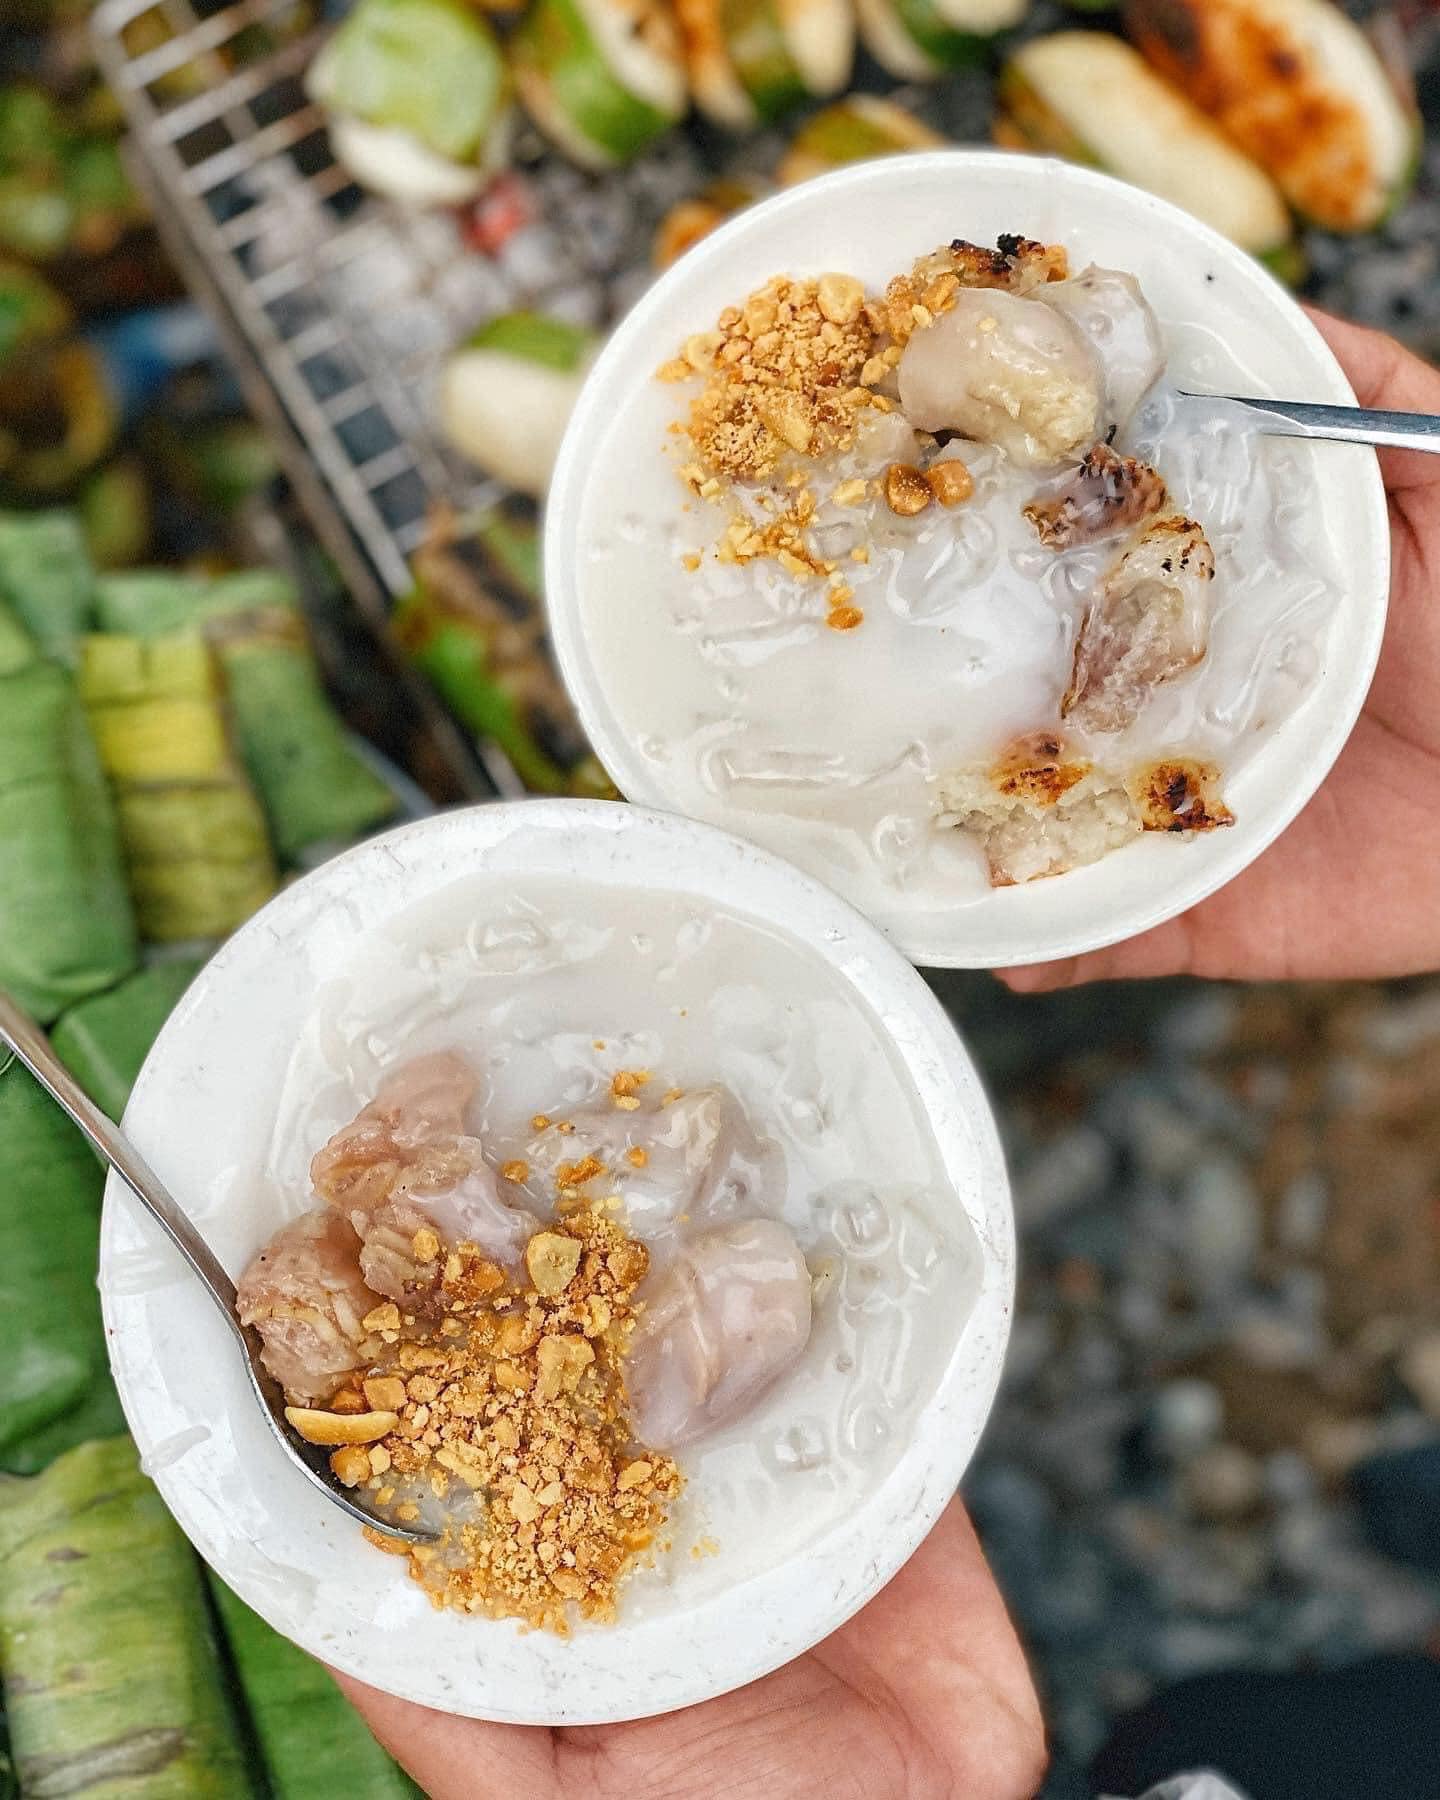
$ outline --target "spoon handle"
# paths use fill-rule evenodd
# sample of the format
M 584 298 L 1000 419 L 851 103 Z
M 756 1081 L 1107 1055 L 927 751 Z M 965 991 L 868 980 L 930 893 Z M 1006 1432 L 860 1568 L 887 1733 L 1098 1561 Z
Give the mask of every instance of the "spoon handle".
M 249 1351 L 236 1315 L 236 1289 L 229 1276 L 150 1168 L 118 1128 L 92 1101 L 57 1058 L 42 1030 L 4 992 L 0 990 L 0 1041 L 6 1044 L 64 1110 L 105 1161 L 117 1171 L 141 1203 L 159 1223 L 211 1293 L 231 1329 Z
M 1223 399 L 1259 414 L 1260 429 L 1271 435 L 1339 441 L 1440 454 L 1440 415 L 1378 410 L 1325 404 L 1231 396 L 1211 396 L 1183 393 L 1184 399 Z

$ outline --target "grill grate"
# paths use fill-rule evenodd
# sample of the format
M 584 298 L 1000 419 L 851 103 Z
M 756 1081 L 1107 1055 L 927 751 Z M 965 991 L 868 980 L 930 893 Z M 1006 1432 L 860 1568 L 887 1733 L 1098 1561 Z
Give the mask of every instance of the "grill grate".
M 698 179 L 697 151 L 682 137 L 626 176 L 594 183 L 544 155 L 520 133 L 520 173 L 509 196 L 531 215 L 492 257 L 476 253 L 456 215 L 409 213 L 362 192 L 330 154 L 322 114 L 305 96 L 302 77 L 324 30 L 302 28 L 293 0 L 246 0 L 214 10 L 201 0 L 102 0 L 93 17 L 97 55 L 127 114 L 143 177 L 172 236 L 181 235 L 228 310 L 251 364 L 268 381 L 343 519 L 391 596 L 405 590 L 409 556 L 424 535 L 428 508 L 441 499 L 462 513 L 494 503 L 500 491 L 450 454 L 435 436 L 433 403 L 443 354 L 498 311 L 536 305 L 589 325 L 610 319 L 642 278 L 650 234 L 665 209 Z

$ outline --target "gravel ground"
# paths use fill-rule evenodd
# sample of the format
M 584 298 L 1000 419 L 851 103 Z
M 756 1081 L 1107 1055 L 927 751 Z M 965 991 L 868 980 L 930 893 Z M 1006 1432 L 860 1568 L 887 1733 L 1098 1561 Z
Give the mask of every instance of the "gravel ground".
M 982 976 L 936 981 L 988 1078 L 1011 1158 L 1022 1250 L 1019 1307 L 1001 1400 L 965 1492 L 1033 1653 L 1053 1728 L 1056 1764 L 1048 1796 L 1088 1795 L 1083 1772 L 1113 1717 L 1175 1678 L 1221 1668 L 1328 1666 L 1377 1649 L 1440 1647 L 1440 981 L 1342 988 L 1171 984 L 1019 999 Z

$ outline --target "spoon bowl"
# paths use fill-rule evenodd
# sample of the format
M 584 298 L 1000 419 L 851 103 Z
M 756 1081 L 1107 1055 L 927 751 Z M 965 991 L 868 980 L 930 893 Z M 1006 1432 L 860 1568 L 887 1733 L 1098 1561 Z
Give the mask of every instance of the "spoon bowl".
M 437 1534 L 394 1524 L 367 1511 L 339 1484 L 329 1467 L 329 1450 L 298 1438 L 286 1423 L 284 1394 L 261 1360 L 262 1342 L 257 1331 L 238 1319 L 236 1286 L 207 1244 L 119 1128 L 92 1101 L 57 1058 L 41 1028 L 7 995 L 0 991 L 0 1039 L 69 1116 L 102 1159 L 112 1167 L 168 1235 L 214 1301 L 241 1350 L 251 1388 L 286 1456 L 330 1501 L 355 1520 L 411 1544 L 433 1543 Z

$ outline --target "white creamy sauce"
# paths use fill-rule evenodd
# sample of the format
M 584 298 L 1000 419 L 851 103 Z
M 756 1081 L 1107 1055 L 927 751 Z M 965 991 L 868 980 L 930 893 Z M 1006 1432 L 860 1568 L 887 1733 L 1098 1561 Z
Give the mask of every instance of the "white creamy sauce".
M 677 895 L 481 875 L 450 887 L 359 945 L 348 978 L 322 989 L 285 1076 L 265 1172 L 295 1214 L 311 1203 L 307 1172 L 312 1154 L 374 1094 L 384 1071 L 428 1051 L 459 1049 L 480 1073 L 480 1092 L 467 1120 L 496 1164 L 524 1154 L 536 1112 L 556 1118 L 606 1095 L 616 1070 L 647 1069 L 666 1088 L 720 1084 L 736 1097 L 752 1130 L 777 1144 L 785 1176 L 775 1186 L 774 1211 L 793 1231 L 815 1276 L 813 1329 L 800 1361 L 747 1414 L 676 1453 L 688 1485 L 672 1516 L 673 1555 L 657 1557 L 626 1592 L 626 1618 L 666 1609 L 682 1570 L 686 1603 L 730 1584 L 726 1519 L 744 1519 L 746 1543 L 732 1545 L 748 1576 L 799 1551 L 880 1486 L 938 1381 L 980 1280 L 980 1249 L 952 1187 L 925 1114 L 882 1024 L 817 954 L 757 921 Z M 606 1180 L 623 1195 L 624 1174 Z
M 735 830 L 803 864 L 872 916 L 954 909 L 989 892 L 983 856 L 967 838 L 933 826 L 930 781 L 960 763 L 989 760 L 1016 734 L 1056 725 L 1088 589 L 1124 550 L 1124 537 L 1059 555 L 1042 547 L 1020 509 L 1051 476 L 1015 467 L 987 446 L 952 444 L 975 474 L 975 496 L 963 506 L 898 520 L 879 499 L 860 509 L 821 508 L 816 544 L 839 561 L 865 622 L 847 634 L 826 627 L 824 586 L 787 575 L 771 560 L 724 566 L 712 554 L 730 516 L 726 503 L 692 500 L 675 473 L 690 446 L 666 427 L 687 410 L 692 387 L 643 383 L 617 412 L 595 459 L 579 533 L 591 566 L 581 602 L 588 649 L 616 724 L 645 757 L 668 806 Z M 1210 653 L 1196 670 L 1161 689 L 1125 734 L 1073 739 L 1099 761 L 1126 766 L 1166 750 L 1209 758 L 1233 776 L 1302 699 L 1321 667 L 1326 624 L 1339 592 L 1338 560 L 1313 478 L 1312 447 L 1261 437 L 1241 408 L 1177 399 L 1176 390 L 1263 392 L 1263 384 L 1209 331 L 1163 321 L 1168 374 L 1116 441 L 1160 468 L 1176 505 L 1201 521 L 1217 557 Z M 909 460 L 892 416 L 875 443 L 812 482 L 819 496 L 850 472 L 878 475 L 889 460 Z M 848 561 L 850 546 L 869 543 L 869 565 Z M 699 570 L 686 571 L 683 555 L 705 554 Z

